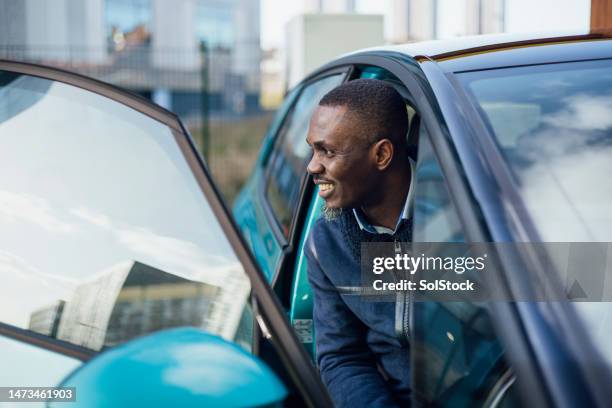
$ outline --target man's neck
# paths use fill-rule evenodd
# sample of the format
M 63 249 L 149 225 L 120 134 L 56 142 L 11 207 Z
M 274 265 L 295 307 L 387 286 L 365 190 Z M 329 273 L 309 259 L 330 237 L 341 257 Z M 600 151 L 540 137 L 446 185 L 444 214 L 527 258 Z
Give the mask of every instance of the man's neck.
M 362 206 L 361 209 L 368 220 L 371 224 L 385 227 L 391 229 L 395 229 L 404 207 L 410 186 L 410 166 L 407 162 L 405 167 L 398 171 L 394 171 L 382 182 L 379 190 L 376 199 L 367 205 Z

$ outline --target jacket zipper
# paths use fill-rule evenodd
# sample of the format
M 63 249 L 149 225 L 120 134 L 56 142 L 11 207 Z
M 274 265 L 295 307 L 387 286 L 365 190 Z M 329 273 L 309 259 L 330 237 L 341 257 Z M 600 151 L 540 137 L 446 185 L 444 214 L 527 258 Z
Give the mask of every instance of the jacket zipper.
M 402 309 L 402 315 L 400 339 L 399 339 L 402 344 L 408 345 L 410 340 L 409 327 L 410 305 L 411 295 L 409 290 L 405 290 L 401 295 Z M 394 237 L 394 245 L 395 253 L 401 253 L 401 243 Z M 398 279 L 397 276 L 394 272 L 394 277 L 397 283 Z

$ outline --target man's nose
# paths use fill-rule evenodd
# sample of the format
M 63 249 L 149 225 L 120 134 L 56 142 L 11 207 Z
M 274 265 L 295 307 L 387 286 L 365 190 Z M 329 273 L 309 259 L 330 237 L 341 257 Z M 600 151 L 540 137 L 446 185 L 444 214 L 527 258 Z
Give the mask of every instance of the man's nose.
M 313 154 L 313 155 L 307 167 L 308 174 L 309 173 L 313 175 L 322 173 L 324 169 L 322 165 L 318 159 L 316 154 Z

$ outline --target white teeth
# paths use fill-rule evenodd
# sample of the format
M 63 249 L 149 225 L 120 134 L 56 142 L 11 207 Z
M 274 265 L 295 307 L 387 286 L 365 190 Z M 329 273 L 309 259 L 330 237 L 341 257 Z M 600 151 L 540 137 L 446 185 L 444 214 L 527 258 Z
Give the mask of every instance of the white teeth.
M 319 184 L 319 187 L 320 191 L 327 191 L 333 189 L 333 184 L 329 183 L 324 183 L 326 184 Z

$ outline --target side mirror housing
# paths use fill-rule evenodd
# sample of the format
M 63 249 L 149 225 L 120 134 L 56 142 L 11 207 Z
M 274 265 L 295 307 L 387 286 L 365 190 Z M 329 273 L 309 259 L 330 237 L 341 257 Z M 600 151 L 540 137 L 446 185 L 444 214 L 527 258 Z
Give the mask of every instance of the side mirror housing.
M 238 346 L 223 339 L 194 328 L 179 328 L 159 332 L 134 340 L 106 351 L 77 369 L 62 382 L 61 387 L 76 387 L 76 406 L 81 407 L 134 407 L 138 406 L 157 407 L 239 407 L 280 405 L 287 394 L 286 388 L 271 370 L 264 363 Z M 64 406 L 57 403 L 49 406 Z

